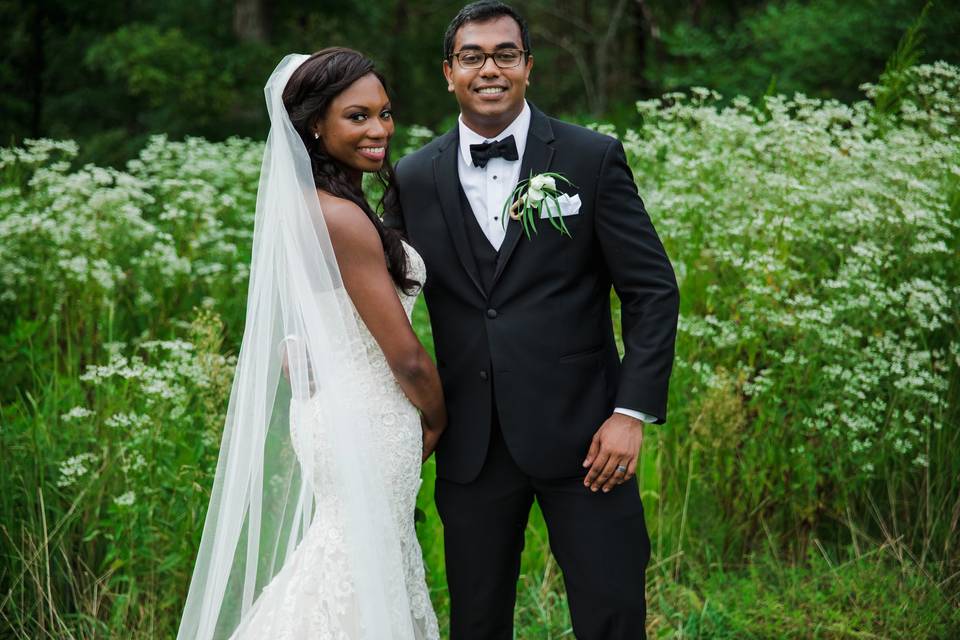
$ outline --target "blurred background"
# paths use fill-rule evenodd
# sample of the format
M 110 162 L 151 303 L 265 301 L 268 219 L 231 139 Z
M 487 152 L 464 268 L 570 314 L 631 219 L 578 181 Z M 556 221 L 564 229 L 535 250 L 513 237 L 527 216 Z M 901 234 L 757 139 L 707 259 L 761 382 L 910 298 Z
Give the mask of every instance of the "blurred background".
M 955 0 L 516 0 L 532 28 L 535 65 L 529 97 L 546 112 L 619 137 L 642 197 L 675 269 L 682 295 L 667 424 L 647 427 L 637 478 L 653 549 L 647 579 L 649 638 L 960 639 L 960 4 Z M 230 388 L 243 330 L 256 194 L 267 124 L 261 88 L 283 54 L 345 44 L 372 55 L 389 79 L 399 130 L 391 149 L 394 161 L 453 124 L 458 110 L 440 75 L 442 33 L 461 3 L 444 0 L 321 1 L 211 0 L 0 0 L 0 602 L 0 640 L 149 640 L 175 637 L 208 503 Z M 545 523 L 535 505 L 527 528 L 515 619 L 518 640 L 572 639 L 562 574 L 550 553 Z M 424 465 L 418 529 L 432 598 L 444 635 L 449 623 L 442 530 L 432 499 L 433 460 Z M 412 325 L 430 351 L 432 330 L 421 298 Z
M 310 2 L 251 0 L 155 0 L 1 1 L 0 6 L 0 142 L 9 143 L 32 137 L 70 138 L 81 143 L 81 158 L 116 164 L 136 154 L 150 133 L 163 132 L 174 138 L 189 134 L 217 140 L 233 135 L 263 138 L 267 129 L 261 87 L 278 60 L 288 52 L 310 52 L 332 45 L 351 46 L 372 56 L 387 76 L 399 124 L 423 124 L 439 132 L 452 123 L 456 109 L 441 77 L 442 37 L 446 25 L 463 4 L 455 0 L 325 0 Z M 602 120 L 623 124 L 636 122 L 635 100 L 693 86 L 707 86 L 729 97 L 777 92 L 852 100 L 860 96 L 859 83 L 878 76 L 901 35 L 925 5 L 918 0 L 519 0 L 514 3 L 531 25 L 535 66 L 529 97 L 546 112 L 580 122 Z M 954 0 L 933 4 L 925 30 L 924 59 L 960 60 L 960 13 Z

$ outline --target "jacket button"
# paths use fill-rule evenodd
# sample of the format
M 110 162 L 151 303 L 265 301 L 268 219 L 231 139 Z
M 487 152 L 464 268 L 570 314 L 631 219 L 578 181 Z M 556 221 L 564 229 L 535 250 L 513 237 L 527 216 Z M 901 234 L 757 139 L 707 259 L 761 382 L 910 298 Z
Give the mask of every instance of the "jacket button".
M 497 310 L 491 308 L 486 311 L 487 318 L 494 319 L 498 316 Z
M 487 371 L 483 370 L 481 370 L 479 374 L 479 375 L 482 380 L 486 380 L 488 379 L 488 375 Z

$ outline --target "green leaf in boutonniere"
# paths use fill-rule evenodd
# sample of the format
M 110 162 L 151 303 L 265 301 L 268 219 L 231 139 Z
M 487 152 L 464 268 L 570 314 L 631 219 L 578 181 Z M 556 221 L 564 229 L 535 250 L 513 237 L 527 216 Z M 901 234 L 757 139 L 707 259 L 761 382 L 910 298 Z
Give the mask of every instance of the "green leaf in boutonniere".
M 561 181 L 571 186 L 575 186 L 561 174 L 550 172 L 535 175 L 531 173 L 530 178 L 521 181 L 504 204 L 502 212 L 503 224 L 507 224 L 507 216 L 515 220 L 519 220 L 527 237 L 531 239 L 531 232 L 537 233 L 536 223 L 541 207 L 546 211 L 546 220 L 563 235 L 571 237 L 561 214 L 558 198 L 563 193 L 557 189 L 557 180 Z

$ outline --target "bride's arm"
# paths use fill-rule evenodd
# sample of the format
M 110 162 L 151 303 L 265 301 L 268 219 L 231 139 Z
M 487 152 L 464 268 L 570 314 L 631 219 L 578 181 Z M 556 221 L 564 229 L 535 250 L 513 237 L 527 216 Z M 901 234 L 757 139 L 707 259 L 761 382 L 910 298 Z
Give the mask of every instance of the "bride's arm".
M 374 225 L 355 204 L 341 199 L 325 198 L 323 202 L 324 216 L 346 290 L 365 325 L 382 350 L 391 369 L 401 388 L 412 404 L 420 410 L 431 441 L 435 443 L 445 427 L 447 419 L 440 380 L 436 367 L 414 332 L 394 287 L 394 283 L 387 269 L 382 244 Z

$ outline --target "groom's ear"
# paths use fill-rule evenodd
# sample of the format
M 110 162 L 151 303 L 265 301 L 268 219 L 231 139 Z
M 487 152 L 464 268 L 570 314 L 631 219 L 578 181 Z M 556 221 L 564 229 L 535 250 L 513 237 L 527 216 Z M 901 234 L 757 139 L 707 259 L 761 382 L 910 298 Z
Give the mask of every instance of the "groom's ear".
M 455 89 L 452 77 L 452 68 L 450 64 L 449 60 L 444 60 L 442 64 L 442 68 L 444 76 L 447 82 L 447 90 L 452 93 Z

